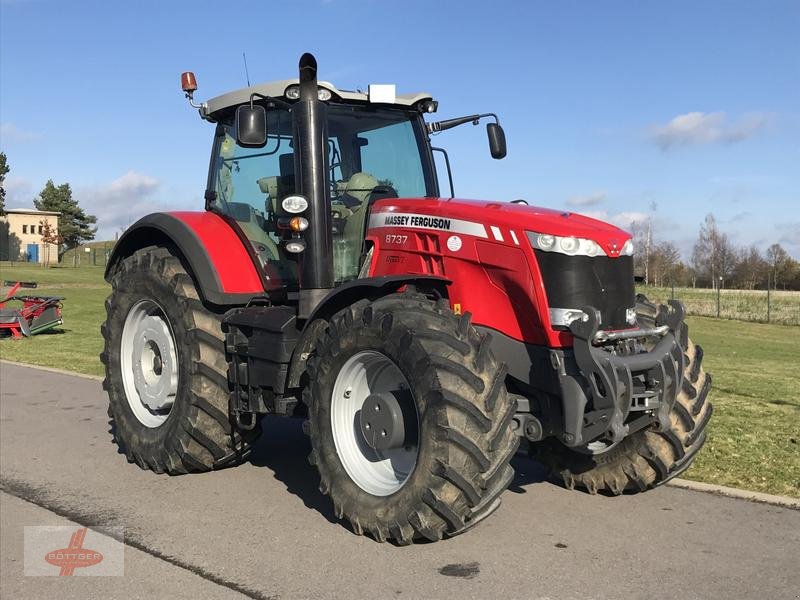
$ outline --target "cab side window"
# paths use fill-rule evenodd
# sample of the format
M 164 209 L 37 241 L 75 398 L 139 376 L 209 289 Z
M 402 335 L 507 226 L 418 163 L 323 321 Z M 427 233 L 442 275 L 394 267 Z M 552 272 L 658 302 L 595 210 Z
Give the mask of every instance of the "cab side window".
M 213 168 L 213 185 L 215 209 L 233 218 L 251 243 L 263 266 L 268 279 L 274 279 L 276 287 L 296 287 L 297 262 L 291 257 L 287 256 L 282 246 L 280 233 L 275 226 L 281 199 L 294 193 L 294 157 L 290 146 L 291 134 L 288 112 L 275 110 L 268 112 L 268 142 L 263 148 L 246 148 L 236 143 L 234 122 L 223 123 L 223 137 L 217 142 Z

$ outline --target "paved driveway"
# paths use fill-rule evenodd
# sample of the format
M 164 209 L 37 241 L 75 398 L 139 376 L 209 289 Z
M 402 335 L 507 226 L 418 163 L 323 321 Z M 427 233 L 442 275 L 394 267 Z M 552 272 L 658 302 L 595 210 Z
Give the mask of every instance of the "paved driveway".
M 307 464 L 308 442 L 296 421 L 266 418 L 264 433 L 251 463 L 219 472 L 178 477 L 158 476 L 128 464 L 109 439 L 105 396 L 98 381 L 7 364 L 0 365 L 0 517 L 2 524 L 0 595 L 5 598 L 71 597 L 258 598 L 439 598 L 443 599 L 492 598 L 794 598 L 800 597 L 800 511 L 669 487 L 639 495 L 616 498 L 592 497 L 544 482 L 537 464 L 521 457 L 514 461 L 518 474 L 499 511 L 471 532 L 447 541 L 400 548 L 356 536 L 336 522 L 327 499 L 318 492 L 315 471 Z M 35 578 L 22 576 L 22 526 L 68 523 L 123 525 L 126 536 L 126 576 L 119 578 Z

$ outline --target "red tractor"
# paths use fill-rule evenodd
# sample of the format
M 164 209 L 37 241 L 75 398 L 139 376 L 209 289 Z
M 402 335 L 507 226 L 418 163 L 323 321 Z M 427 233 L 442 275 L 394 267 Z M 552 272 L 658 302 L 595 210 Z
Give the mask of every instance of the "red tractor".
M 105 275 L 112 286 L 103 327 L 105 376 L 116 441 L 130 461 L 161 474 L 219 469 L 246 459 L 266 413 L 303 418 L 322 491 L 355 532 L 401 544 L 459 534 L 493 512 L 514 474 L 510 462 L 521 443 L 569 487 L 610 494 L 643 491 L 663 483 L 686 469 L 704 443 L 712 406 L 707 400 L 711 379 L 701 370 L 702 349 L 688 340 L 682 305 L 656 306 L 634 292 L 632 236 L 616 227 L 572 213 L 531 207 L 524 202 L 469 201 L 453 198 L 441 197 L 433 157 L 430 134 L 486 118 L 491 155 L 498 160 L 506 155 L 505 136 L 494 114 L 479 114 L 432 123 L 425 120 L 438 106 L 428 94 L 396 95 L 393 86 L 371 86 L 368 93 L 341 90 L 317 78 L 316 60 L 309 53 L 300 58 L 299 78 L 253 86 L 194 104 L 195 76 L 184 73 L 182 88 L 203 119 L 215 125 L 204 211 L 149 214 L 130 227 L 117 244 Z

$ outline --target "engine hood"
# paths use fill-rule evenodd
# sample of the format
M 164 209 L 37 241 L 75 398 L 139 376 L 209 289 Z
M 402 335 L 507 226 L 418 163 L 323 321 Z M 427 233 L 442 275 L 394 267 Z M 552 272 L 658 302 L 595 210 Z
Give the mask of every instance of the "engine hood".
M 474 226 L 476 232 L 483 226 L 486 235 L 479 236 L 504 242 L 502 235 L 498 236 L 494 232 L 508 230 L 514 240 L 524 239 L 526 231 L 562 236 L 569 236 L 590 239 L 602 246 L 609 256 L 618 256 L 620 250 L 631 235 L 616 226 L 575 213 L 506 202 L 442 198 L 419 198 L 415 199 L 382 199 L 373 204 L 372 214 L 395 213 L 430 216 L 458 220 Z

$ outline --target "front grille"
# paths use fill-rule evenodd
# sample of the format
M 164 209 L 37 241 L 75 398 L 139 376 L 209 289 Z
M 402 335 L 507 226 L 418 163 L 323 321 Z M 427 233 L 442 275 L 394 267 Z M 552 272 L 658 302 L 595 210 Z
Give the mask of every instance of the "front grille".
M 599 310 L 601 315 L 601 327 L 610 329 L 631 327 L 626 321 L 626 309 L 633 307 L 635 303 L 635 296 L 633 270 L 633 259 L 630 255 L 616 258 L 602 257 L 570 256 L 554 252 L 534 251 L 541 272 L 550 308 L 563 308 L 578 309 L 590 305 Z

